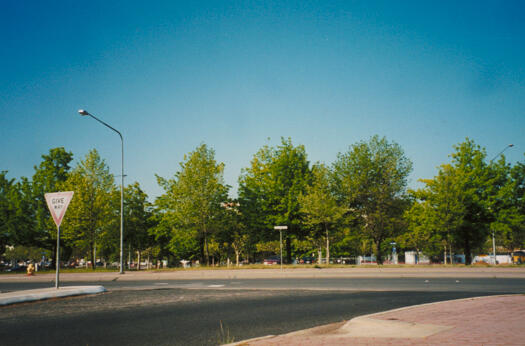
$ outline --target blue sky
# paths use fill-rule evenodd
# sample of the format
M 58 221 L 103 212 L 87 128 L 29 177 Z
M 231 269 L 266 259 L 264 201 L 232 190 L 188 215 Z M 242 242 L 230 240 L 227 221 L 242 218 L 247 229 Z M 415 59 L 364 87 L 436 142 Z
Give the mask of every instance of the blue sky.
M 9 177 L 32 176 L 34 167 L 51 147 L 63 146 L 79 159 L 96 147 L 116 175 L 120 170 L 120 141 L 117 135 L 93 120 L 79 116 L 76 111 L 83 107 L 124 133 L 127 182 L 138 181 L 152 198 L 162 193 L 154 176 L 172 177 L 184 155 L 204 142 L 216 150 L 216 159 L 226 164 L 225 181 L 236 188 L 241 169 L 248 166 L 255 152 L 265 144 L 277 145 L 282 137 L 291 137 L 294 144 L 304 144 L 311 162 L 321 161 L 330 164 L 352 144 L 378 134 L 400 144 L 415 165 L 409 184 L 416 188 L 418 178 L 430 178 L 437 173 L 436 167 L 448 161 L 453 145 L 469 137 L 487 149 L 489 159 L 511 142 L 516 146 L 504 152 L 511 162 L 525 160 L 525 1 L 165 1 L 75 1 L 4 1 L 0 13 L 0 170 L 8 170 Z

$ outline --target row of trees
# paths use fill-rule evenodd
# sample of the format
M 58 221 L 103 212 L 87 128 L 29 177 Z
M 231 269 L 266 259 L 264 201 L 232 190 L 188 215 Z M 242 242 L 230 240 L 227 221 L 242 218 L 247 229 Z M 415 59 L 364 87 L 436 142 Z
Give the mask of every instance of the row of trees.
M 525 164 L 520 162 L 512 166 L 501 155 L 496 162 L 486 160 L 486 152 L 469 139 L 455 147 L 450 162 L 441 166 L 437 176 L 429 180 L 422 180 L 425 186 L 417 190 L 407 190 L 407 180 L 413 165 L 397 143 L 375 136 L 368 140 L 353 144 L 330 165 L 309 162 L 303 145 L 294 146 L 291 139 L 282 139 L 278 146 L 263 146 L 240 175 L 238 198 L 228 198 L 229 188 L 223 178 L 224 164 L 216 162 L 214 150 L 203 143 L 185 156 L 177 173 L 171 178 L 156 177 L 164 193 L 151 204 L 137 182 L 125 187 L 124 223 L 124 242 L 130 256 L 161 258 L 197 260 L 208 265 L 232 260 L 238 264 L 242 260 L 253 262 L 279 251 L 279 233 L 272 228 L 277 225 L 289 226 L 284 235 L 286 261 L 317 252 L 319 260 L 323 253 L 328 264 L 332 255 L 347 257 L 375 252 L 378 263 L 382 263 L 392 241 L 396 241 L 403 249 L 420 251 L 435 256 L 464 252 L 469 263 L 471 253 L 485 250 L 491 231 L 495 232 L 499 246 L 508 250 L 525 247 Z M 32 178 L 8 179 L 7 172 L 0 172 L 0 250 L 10 246 L 27 248 L 30 253 L 54 253 L 56 244 L 56 230 L 45 203 L 44 193 L 72 189 L 75 193 L 62 227 L 64 260 L 73 257 L 89 257 L 93 264 L 98 256 L 110 261 L 117 260 L 119 244 L 119 192 L 104 160 L 93 150 L 72 169 L 70 165 L 74 155 L 63 148 L 55 148 L 43 157 Z

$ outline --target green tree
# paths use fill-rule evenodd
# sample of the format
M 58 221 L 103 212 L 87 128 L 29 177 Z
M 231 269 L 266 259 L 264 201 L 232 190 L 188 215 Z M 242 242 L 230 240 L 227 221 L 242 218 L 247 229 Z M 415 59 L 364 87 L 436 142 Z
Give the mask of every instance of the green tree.
M 124 237 L 124 241 L 128 246 L 129 251 L 136 252 L 138 255 L 138 260 L 139 266 L 142 252 L 154 244 L 154 237 L 148 232 L 154 225 L 152 215 L 152 205 L 147 201 L 148 196 L 140 187 L 139 182 L 134 182 L 136 183 L 127 186 L 124 191 L 126 198 L 124 202 L 124 212 L 125 210 L 124 226 L 125 232 Z M 120 199 L 120 193 L 118 197 Z
M 62 147 L 49 149 L 49 154 L 42 155 L 42 160 L 40 164 L 34 167 L 35 172 L 32 178 L 32 201 L 33 203 L 36 232 L 34 239 L 34 245 L 47 249 L 55 253 L 56 251 L 56 227 L 50 214 L 44 197 L 45 193 L 58 192 L 59 186 L 65 182 L 68 176 L 70 169 L 70 163 L 73 158 L 73 154 L 67 151 Z
M 220 204 L 226 201 L 229 188 L 223 181 L 224 163 L 216 163 L 214 150 L 203 144 L 184 157 L 184 161 L 180 164 L 181 170 L 175 174 L 175 178 L 167 180 L 161 177 L 157 177 L 160 186 L 164 188 L 165 193 L 157 199 L 157 205 L 162 214 L 159 231 L 169 230 L 171 238 L 170 246 L 174 253 L 182 250 L 187 252 L 188 246 L 195 246 L 195 239 L 199 245 L 201 258 L 208 266 L 210 254 L 208 244 L 210 236 L 216 228 L 224 209 Z M 180 241 L 184 243 L 186 249 L 180 249 Z
M 341 220 L 347 210 L 343 207 L 339 206 L 333 191 L 334 190 L 331 182 L 329 169 L 325 166 L 321 164 L 313 167 L 313 180 L 312 185 L 306 187 L 306 193 L 299 196 L 299 202 L 301 206 L 301 211 L 306 215 L 305 220 L 306 224 L 314 228 L 321 227 L 325 233 L 326 249 L 326 263 L 330 264 L 330 241 L 329 230 Z
M 450 164 L 445 164 L 440 167 L 438 174 L 434 179 L 422 180 L 426 184 L 425 188 L 418 191 L 419 199 L 428 203 L 428 207 L 411 223 L 420 222 L 423 217 L 431 220 L 428 227 L 446 244 L 454 244 L 457 249 L 462 250 L 465 254 L 467 264 L 471 263 L 472 251 L 482 249 L 490 233 L 490 225 L 500 218 L 500 223 L 505 219 L 504 215 L 510 206 L 510 198 L 504 198 L 505 192 L 502 188 L 506 185 L 508 168 L 503 162 L 496 164 L 485 162 L 486 155 L 485 150 L 468 138 L 465 141 L 455 146 L 455 152 L 451 155 L 452 159 Z
M 497 163 L 490 163 L 489 168 L 491 172 L 490 188 L 494 189 L 491 195 L 490 206 L 490 210 L 493 214 L 493 219 L 490 227 L 496 234 L 497 244 L 511 251 L 525 247 L 525 164 L 521 162 L 516 163 L 513 167 L 506 163 L 503 156 Z
M 0 254 L 3 253 L 6 245 L 12 245 L 14 242 L 13 235 L 16 234 L 17 229 L 16 210 L 13 203 L 11 202 L 13 195 L 17 194 L 15 179 L 7 179 L 7 171 L 1 171 L 0 174 Z
M 334 178 L 334 184 L 338 201 L 353 213 L 364 235 L 375 242 L 376 250 L 377 263 L 382 263 L 382 243 L 388 238 L 394 236 L 403 230 L 404 224 L 402 216 L 407 205 L 406 187 L 408 174 L 412 171 L 412 162 L 406 158 L 402 149 L 397 143 L 387 141 L 385 137 L 374 136 L 368 141 L 362 141 L 351 146 L 348 152 L 339 155 L 333 166 Z
M 426 239 L 440 242 L 444 249 L 444 262 L 447 263 L 447 248 L 450 257 L 452 260 L 452 245 L 457 243 L 457 231 L 462 223 L 466 211 L 463 197 L 462 187 L 457 181 L 457 173 L 454 167 L 449 164 L 444 164 L 440 168 L 437 176 L 432 179 L 420 179 L 426 185 L 425 189 L 413 191 L 413 195 L 418 202 L 417 203 L 422 203 L 421 209 L 414 205 L 406 214 L 409 227 L 412 246 L 422 248 L 429 254 L 436 254 L 434 242 L 428 243 L 424 245 L 421 242 Z M 417 245 L 413 242 L 417 240 Z M 459 250 L 463 247 L 458 246 Z
M 240 210 L 245 220 L 244 224 L 252 230 L 251 237 L 257 242 L 264 242 L 278 239 L 279 234 L 272 229 L 276 225 L 288 225 L 288 230 L 284 233 L 286 244 L 287 261 L 291 262 L 291 237 L 304 237 L 301 231 L 302 217 L 299 199 L 299 194 L 304 194 L 311 179 L 311 173 L 304 146 L 301 145 L 294 147 L 290 138 L 286 139 L 282 138 L 280 145 L 275 148 L 265 146 L 257 152 L 251 162 L 251 166 L 243 171 L 239 180 L 239 196 Z
M 446 254 L 446 247 L 445 238 L 439 237 L 445 235 L 444 232 L 438 232 L 442 229 L 437 226 L 441 223 L 429 200 L 415 200 L 412 204 L 410 208 L 406 210 L 405 215 L 409 232 L 404 233 L 398 238 L 398 242 L 403 249 L 413 249 L 417 251 L 419 257 L 420 251 L 428 255 L 437 255 L 440 251 L 440 245 L 444 245 Z M 416 191 L 411 193 L 416 196 Z M 445 261 L 446 264 L 446 256 Z
M 17 245 L 30 246 L 34 245 L 33 239 L 35 234 L 34 211 L 32 201 L 31 184 L 26 178 L 22 177 L 21 181 L 15 181 L 15 179 L 7 179 L 7 171 L 1 171 L 0 177 L 0 252 L 4 249 L 5 245 Z
M 231 200 L 226 203 L 223 203 L 224 213 L 222 213 L 222 218 L 218 231 L 215 236 L 216 242 L 227 246 L 222 246 L 222 250 L 229 253 L 230 247 L 234 254 L 236 266 L 240 266 L 240 260 L 241 256 L 246 256 L 248 253 L 248 242 L 249 238 L 247 232 L 246 226 L 244 225 L 242 216 L 239 210 L 239 203 L 235 200 Z
M 453 236 L 456 246 L 464 251 L 467 264 L 471 264 L 472 250 L 481 248 L 489 234 L 489 226 L 493 216 L 489 208 L 491 196 L 494 195 L 496 188 L 491 187 L 491 174 L 485 162 L 486 155 L 485 150 L 468 138 L 466 140 L 455 147 L 456 152 L 452 154 L 452 163 L 449 169 L 457 201 L 459 201 L 457 208 L 453 208 L 453 217 L 454 223 L 453 232 Z M 447 169 L 446 165 L 443 170 Z
M 96 264 L 95 252 L 97 248 L 107 248 L 110 242 L 116 247 L 118 216 L 115 203 L 112 203 L 112 194 L 115 189 L 113 175 L 109 173 L 109 169 L 104 160 L 99 155 L 94 148 L 86 156 L 72 171 L 61 188 L 65 190 L 71 190 L 75 192 L 74 196 L 69 206 L 61 228 L 64 240 L 74 246 L 83 250 L 92 259 L 92 263 Z

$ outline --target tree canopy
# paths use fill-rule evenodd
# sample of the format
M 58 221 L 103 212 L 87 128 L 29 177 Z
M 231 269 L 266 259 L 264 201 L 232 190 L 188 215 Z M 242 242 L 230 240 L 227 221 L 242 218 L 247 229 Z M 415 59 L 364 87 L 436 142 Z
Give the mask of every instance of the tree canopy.
M 170 246 L 174 252 L 178 253 L 181 241 L 188 246 L 193 247 L 198 244 L 202 260 L 209 265 L 209 237 L 216 229 L 217 223 L 223 210 L 222 203 L 227 202 L 229 186 L 224 183 L 223 174 L 224 164 L 216 162 L 214 150 L 202 144 L 189 154 L 184 156 L 184 160 L 180 165 L 180 171 L 175 174 L 174 178 L 168 180 L 158 176 L 158 183 L 164 188 L 165 192 L 157 201 L 157 206 L 163 212 L 160 223 L 171 231 L 172 240 Z
M 387 141 L 385 137 L 374 136 L 368 141 L 362 141 L 352 145 L 346 153 L 340 153 L 333 167 L 336 192 L 339 201 L 354 214 L 362 233 L 368 238 L 374 241 L 376 248 L 377 263 L 382 263 L 382 244 L 389 237 L 393 237 L 403 230 L 403 220 L 402 216 L 407 205 L 406 189 L 408 176 L 412 169 L 412 163 L 404 154 L 403 150 L 397 143 Z
M 154 260 L 169 259 L 171 266 L 185 259 L 207 265 L 254 262 L 279 253 L 279 233 L 273 229 L 278 225 L 289 226 L 284 233 L 286 263 L 304 256 L 315 256 L 321 264 L 323 248 L 328 264 L 336 257 L 354 257 L 375 252 L 378 263 L 382 263 L 393 241 L 397 242 L 401 254 L 414 250 L 446 263 L 456 254 L 464 254 L 469 265 L 473 254 L 492 252 L 491 236 L 495 237 L 498 251 L 511 252 L 525 247 L 525 162 L 509 163 L 502 154 L 488 162 L 484 149 L 468 138 L 454 147 L 449 161 L 442 164 L 433 178 L 421 179 L 422 189 L 406 190 L 412 164 L 398 144 L 378 135 L 353 144 L 331 164 L 317 163 L 311 166 L 304 146 L 293 144 L 290 138 L 282 138 L 276 146 L 265 145 L 255 152 L 248 166 L 240 172 L 238 198 L 229 197 L 230 186 L 224 183 L 224 164 L 216 161 L 214 149 L 203 143 L 184 156 L 177 172 L 170 178 L 156 177 L 165 192 L 152 203 L 137 181 L 124 188 L 124 247 L 131 261 L 141 262 L 142 256 Z M 6 171 L 0 172 L 0 259 L 16 260 L 19 256 L 37 261 L 39 254 L 50 254 L 56 251 L 56 229 L 47 209 L 43 193 L 70 190 L 76 191 L 63 222 L 61 247 L 62 261 L 87 257 L 94 263 L 100 258 L 105 262 L 115 261 L 119 255 L 120 195 L 108 166 L 96 150 L 92 150 L 71 169 L 73 154 L 61 147 L 51 149 L 34 168 L 33 177 L 9 178 Z

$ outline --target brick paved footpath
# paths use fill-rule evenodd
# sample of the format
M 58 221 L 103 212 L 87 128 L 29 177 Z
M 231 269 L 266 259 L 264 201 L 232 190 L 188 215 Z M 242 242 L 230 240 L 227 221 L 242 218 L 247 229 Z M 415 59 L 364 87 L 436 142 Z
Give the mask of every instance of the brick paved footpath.
M 525 345 L 525 295 L 508 295 L 505 296 L 479 297 L 413 306 L 356 318 L 350 321 L 277 336 L 236 343 L 241 345 L 397 345 Z

